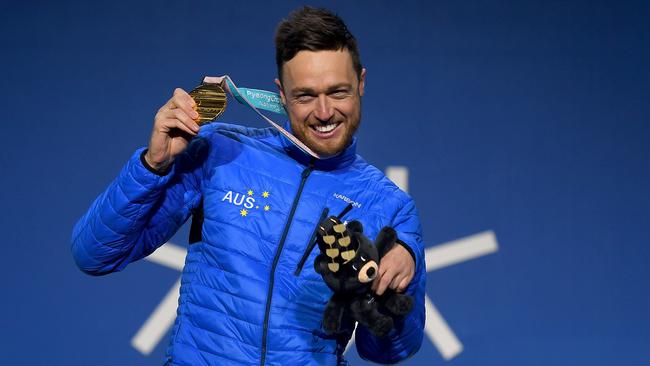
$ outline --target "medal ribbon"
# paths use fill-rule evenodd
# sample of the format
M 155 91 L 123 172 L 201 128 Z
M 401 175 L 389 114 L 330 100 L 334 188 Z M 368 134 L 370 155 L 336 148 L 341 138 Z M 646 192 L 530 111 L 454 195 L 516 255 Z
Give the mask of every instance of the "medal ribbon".
M 212 77 L 206 76 L 203 80 L 203 84 L 221 84 L 224 88 L 229 93 L 240 103 L 246 105 L 252 109 L 267 122 L 276 129 L 296 146 L 304 152 L 320 160 L 321 156 L 314 152 L 297 138 L 278 124 L 260 112 L 260 109 L 269 111 L 287 116 L 282 104 L 279 94 L 263 90 L 247 88 L 238 88 L 228 75 L 217 77 Z

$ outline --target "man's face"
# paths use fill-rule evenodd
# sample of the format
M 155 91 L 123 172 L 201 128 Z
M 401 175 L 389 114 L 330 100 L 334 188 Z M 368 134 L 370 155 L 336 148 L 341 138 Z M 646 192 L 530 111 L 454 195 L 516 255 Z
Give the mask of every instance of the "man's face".
M 301 51 L 283 65 L 283 83 L 276 79 L 282 100 L 286 107 L 294 135 L 318 154 L 326 157 L 335 155 L 345 149 L 349 144 L 360 123 L 360 101 L 364 91 L 365 68 L 362 72 L 359 80 L 354 69 L 352 59 L 347 49 L 337 51 Z

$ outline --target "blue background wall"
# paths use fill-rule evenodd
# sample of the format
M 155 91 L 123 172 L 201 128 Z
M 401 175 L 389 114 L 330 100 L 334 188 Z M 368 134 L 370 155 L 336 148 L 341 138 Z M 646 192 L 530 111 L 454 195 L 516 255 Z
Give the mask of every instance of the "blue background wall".
M 410 191 L 420 209 L 428 247 L 487 230 L 495 231 L 499 252 L 429 274 L 427 292 L 464 346 L 462 353 L 446 361 L 428 339 L 408 365 L 650 365 L 650 240 L 650 4 L 646 1 L 469 1 L 312 3 L 336 10 L 357 36 L 368 75 L 359 150 L 375 166 L 404 165 L 410 170 Z M 300 3 L 194 1 L 106 2 L 65 1 L 35 2 L 3 1 L 0 5 L 0 159 L 1 247 L 0 356 L 1 365 L 160 365 L 167 338 L 148 357 L 130 346 L 132 337 L 179 276 L 176 271 L 143 260 L 121 273 L 95 279 L 78 272 L 69 253 L 69 235 L 74 222 L 111 180 L 133 151 L 147 142 L 155 111 L 168 99 L 174 87 L 193 88 L 203 75 L 229 74 L 242 86 L 272 89 L 275 70 L 272 39 L 276 23 Z M 233 104 L 221 119 L 262 127 L 263 122 L 242 106 Z M 186 228 L 173 239 L 176 244 L 185 243 Z M 362 364 L 354 352 L 348 353 L 353 364 Z

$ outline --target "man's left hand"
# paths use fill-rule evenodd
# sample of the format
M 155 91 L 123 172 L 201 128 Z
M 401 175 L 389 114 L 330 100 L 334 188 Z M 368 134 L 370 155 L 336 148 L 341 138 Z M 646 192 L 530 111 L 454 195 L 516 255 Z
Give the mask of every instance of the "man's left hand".
M 388 287 L 399 292 L 403 292 L 406 288 L 414 276 L 415 264 L 411 255 L 401 244 L 397 243 L 380 259 L 377 278 L 375 278 L 371 289 L 378 295 L 382 295 Z

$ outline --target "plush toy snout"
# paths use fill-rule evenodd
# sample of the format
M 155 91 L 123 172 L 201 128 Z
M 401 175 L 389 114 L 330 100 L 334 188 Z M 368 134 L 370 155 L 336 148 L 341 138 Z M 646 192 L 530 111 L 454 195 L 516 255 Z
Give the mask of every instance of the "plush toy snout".
M 364 265 L 363 266 L 359 272 L 358 277 L 359 282 L 363 283 L 367 283 L 373 281 L 376 277 L 378 269 L 377 263 L 375 261 L 372 261 L 368 262 Z

